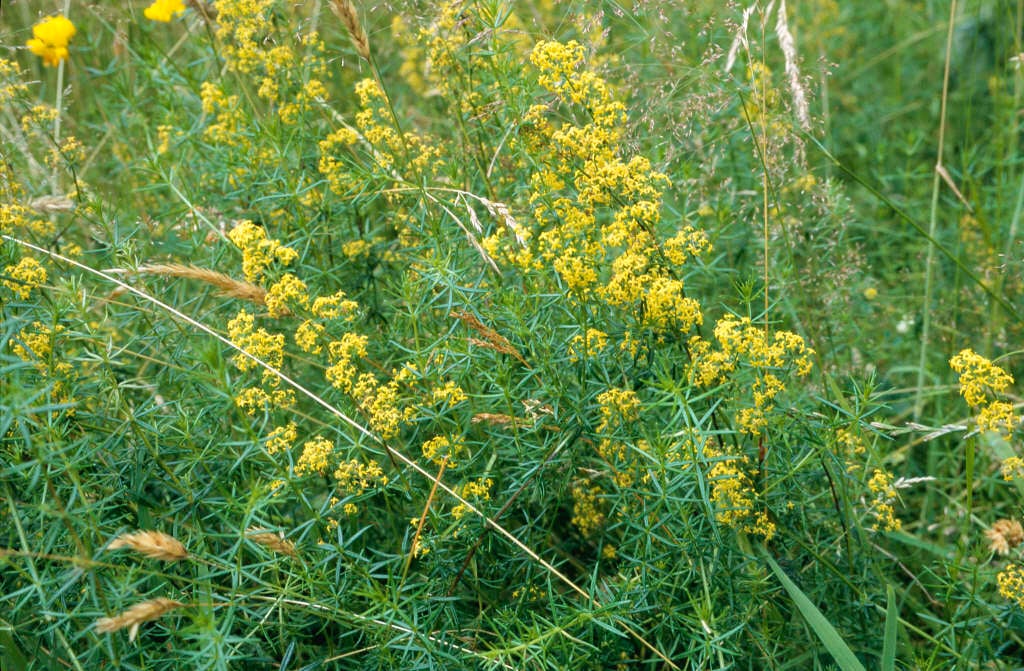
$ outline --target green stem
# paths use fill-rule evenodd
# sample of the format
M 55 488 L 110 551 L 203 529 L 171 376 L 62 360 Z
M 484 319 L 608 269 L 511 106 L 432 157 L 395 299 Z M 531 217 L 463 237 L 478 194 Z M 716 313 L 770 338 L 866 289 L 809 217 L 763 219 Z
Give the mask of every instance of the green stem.
M 929 241 L 925 272 L 925 294 L 922 307 L 922 319 L 921 342 L 918 369 L 918 373 L 913 410 L 914 421 L 919 421 L 923 405 L 923 390 L 926 373 L 926 366 L 930 332 L 930 316 L 933 288 L 935 247 L 931 241 L 935 239 L 937 227 L 939 191 L 941 183 L 940 171 L 942 168 L 944 149 L 946 117 L 952 43 L 955 25 L 957 0 L 951 0 L 949 25 L 947 31 L 946 50 L 940 111 L 937 161 L 934 173 L 928 233 Z

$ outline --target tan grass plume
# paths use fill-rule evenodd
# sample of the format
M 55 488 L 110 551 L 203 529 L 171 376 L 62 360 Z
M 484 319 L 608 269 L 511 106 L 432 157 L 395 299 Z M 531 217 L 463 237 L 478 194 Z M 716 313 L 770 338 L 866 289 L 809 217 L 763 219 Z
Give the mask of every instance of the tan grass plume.
M 184 559 L 189 556 L 185 546 L 175 538 L 165 533 L 154 531 L 140 531 L 133 533 L 122 534 L 112 541 L 108 547 L 113 550 L 127 547 L 140 553 L 149 558 L 165 561 L 176 561 Z
M 152 264 L 139 267 L 138 272 L 147 274 L 194 279 L 209 284 L 218 288 L 223 296 L 244 300 L 261 305 L 265 305 L 266 290 L 259 286 L 235 279 L 225 274 L 213 270 L 178 264 Z
M 293 557 L 297 557 L 297 552 L 294 544 L 279 535 L 263 529 L 251 528 L 246 531 L 246 538 L 275 552 Z
M 366 60 L 370 61 L 370 50 L 368 36 L 359 20 L 354 3 L 350 0 L 331 0 L 330 6 L 335 15 L 339 18 L 349 34 L 357 53 Z
M 103 633 L 110 633 L 129 627 L 129 641 L 134 641 L 140 625 L 145 622 L 157 619 L 167 612 L 184 606 L 186 604 L 167 598 L 160 597 L 139 603 L 112 617 L 99 619 L 95 624 L 96 631 Z

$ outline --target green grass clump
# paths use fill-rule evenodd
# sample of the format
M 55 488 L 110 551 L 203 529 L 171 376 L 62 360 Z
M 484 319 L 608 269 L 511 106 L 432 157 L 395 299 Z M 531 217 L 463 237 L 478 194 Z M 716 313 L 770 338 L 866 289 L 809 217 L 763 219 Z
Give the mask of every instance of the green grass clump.
M 0 67 L 0 320 L 0 668 L 25 668 L 862 669 L 1019 668 L 1024 590 L 1016 344 L 1022 333 L 1017 230 L 1024 201 L 1019 162 L 1020 10 L 1003 2 L 965 9 L 931 2 L 894 12 L 824 1 L 727 9 L 718 3 L 643 3 L 628 11 L 613 3 L 422 2 L 371 9 L 345 0 L 311 3 L 159 0 L 151 4 L 4 5 Z

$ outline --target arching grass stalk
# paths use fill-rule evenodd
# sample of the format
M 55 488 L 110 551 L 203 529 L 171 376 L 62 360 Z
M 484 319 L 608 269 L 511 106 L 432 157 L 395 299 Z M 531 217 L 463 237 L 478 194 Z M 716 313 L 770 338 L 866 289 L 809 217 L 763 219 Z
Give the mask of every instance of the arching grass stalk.
M 595 608 L 604 608 L 602 603 L 504 527 L 488 516 L 437 477 L 427 471 L 423 467 L 333 405 L 286 374 L 214 330 L 208 326 L 155 297 L 107 273 L 55 252 L 3 233 L 0 238 L 79 269 L 116 285 L 128 292 L 156 306 L 239 353 L 327 411 L 382 447 L 388 454 L 416 472 L 459 502 L 468 511 L 480 517 L 486 527 L 493 529 Z M 641 645 L 660 659 L 670 668 L 681 671 L 679 666 L 628 624 L 617 619 L 617 624 Z
M 923 391 L 926 372 L 926 364 L 930 333 L 930 313 L 933 289 L 935 246 L 933 242 L 936 236 L 939 193 L 943 163 L 948 93 L 952 44 L 956 18 L 957 0 L 951 0 L 949 24 L 947 31 L 946 50 L 940 108 L 937 159 L 934 171 L 928 233 L 929 241 L 925 269 L 925 292 L 922 305 L 922 322 L 917 382 L 915 386 L 915 395 L 913 407 L 913 419 L 919 421 L 923 405 Z

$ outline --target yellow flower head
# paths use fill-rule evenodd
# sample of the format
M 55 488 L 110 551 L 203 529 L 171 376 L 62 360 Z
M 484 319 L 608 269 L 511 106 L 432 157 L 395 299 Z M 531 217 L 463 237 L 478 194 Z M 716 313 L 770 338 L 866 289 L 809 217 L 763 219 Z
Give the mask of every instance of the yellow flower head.
M 49 66 L 55 66 L 68 57 L 69 53 L 67 47 L 71 39 L 76 33 L 76 28 L 70 20 L 61 15 L 45 18 L 33 27 L 33 38 L 27 41 L 26 45 L 33 53 L 42 58 L 45 64 Z
M 156 0 L 144 10 L 144 15 L 147 19 L 160 22 L 170 22 L 174 15 L 185 12 L 185 6 L 182 0 Z

